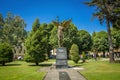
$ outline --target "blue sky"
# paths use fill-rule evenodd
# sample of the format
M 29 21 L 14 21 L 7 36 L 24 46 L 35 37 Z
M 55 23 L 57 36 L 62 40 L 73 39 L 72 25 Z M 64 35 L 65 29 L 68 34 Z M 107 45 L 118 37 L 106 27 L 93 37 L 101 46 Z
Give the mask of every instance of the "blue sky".
M 56 19 L 56 16 L 60 16 L 59 17 L 61 21 L 63 20 L 67 20 L 72 18 L 72 21 L 76 26 L 79 30 L 81 30 L 83 29 L 91 33 L 94 31 L 99 32 L 97 31 L 105 30 L 106 32 L 106 26 L 104 25 L 101 26 L 99 23 L 99 21 L 97 19 L 93 20 L 91 20 L 92 16 L 93 11 L 94 13 L 94 8 L 90 8 L 82 3 L 85 1 L 89 1 L 87 0 L 0 0 L 0 13 L 4 16 L 6 16 L 7 12 L 10 12 L 14 14 L 14 15 L 18 15 L 22 17 L 25 21 L 27 24 L 26 30 L 27 28 L 27 30 L 31 30 L 33 22 L 34 22 L 36 18 L 38 18 L 40 19 L 40 23 L 50 23 L 51 21 Z

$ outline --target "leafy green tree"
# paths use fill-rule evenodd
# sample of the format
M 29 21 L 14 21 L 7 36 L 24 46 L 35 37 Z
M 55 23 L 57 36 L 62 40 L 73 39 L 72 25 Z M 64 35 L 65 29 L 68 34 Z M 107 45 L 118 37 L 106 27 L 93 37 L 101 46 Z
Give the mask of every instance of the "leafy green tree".
M 0 65 L 1 63 L 4 67 L 5 63 L 10 62 L 14 61 L 13 60 L 13 54 L 12 49 L 9 44 L 5 43 L 1 43 L 0 46 Z
M 0 22 L 5 24 L 2 24 L 2 28 L 0 29 L 0 33 L 2 33 L 1 36 L 0 42 L 6 42 L 10 44 L 14 49 L 13 51 L 16 52 L 17 50 L 16 46 L 17 47 L 22 48 L 21 51 L 23 49 L 22 45 L 24 44 L 24 41 L 27 36 L 27 31 L 25 30 L 26 24 L 23 19 L 19 16 L 15 16 L 11 13 L 8 13 L 5 19 L 4 17 L 3 20 L 1 16 L 1 21 Z
M 91 50 L 92 42 L 91 36 L 87 31 L 83 30 L 79 30 L 77 34 L 78 38 L 77 36 L 78 40 L 79 51 L 82 52 L 82 51 L 86 52 Z
M 71 47 L 70 51 L 70 55 L 71 61 L 72 59 L 75 63 L 79 63 L 78 62 L 80 58 L 79 55 L 79 49 L 77 45 L 75 44 L 74 43 Z
M 92 0 L 88 2 L 85 2 L 85 4 L 87 4 L 89 6 L 95 6 L 95 8 L 96 12 L 92 15 L 98 18 L 101 24 L 104 23 L 105 20 L 107 28 L 108 35 L 109 49 L 110 58 L 110 62 L 114 62 L 113 49 L 113 45 L 111 35 L 110 24 L 113 24 L 117 21 L 115 20 L 120 20 L 117 18 L 120 18 L 119 13 L 116 13 L 120 11 L 120 6 L 119 8 L 120 1 L 118 0 Z M 117 9 L 117 12 L 114 11 Z M 115 21 L 114 23 L 112 22 Z
M 92 50 L 94 53 L 103 52 L 103 55 L 105 55 L 105 52 L 109 50 L 108 41 L 108 37 L 106 32 L 105 31 L 102 31 L 95 33 L 96 34 L 93 38 L 93 41 Z

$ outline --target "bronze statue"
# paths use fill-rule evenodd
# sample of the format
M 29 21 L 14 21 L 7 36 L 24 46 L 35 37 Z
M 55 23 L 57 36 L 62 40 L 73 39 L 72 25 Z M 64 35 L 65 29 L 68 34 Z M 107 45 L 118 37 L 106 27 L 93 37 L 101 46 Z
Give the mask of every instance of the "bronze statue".
M 53 20 L 54 25 L 58 27 L 58 33 L 57 31 L 58 39 L 58 45 L 59 47 L 63 47 L 63 41 L 64 35 L 64 31 L 68 28 L 71 21 L 71 19 L 67 21 L 64 20 L 64 21 L 60 23 L 57 21 L 58 22 L 54 21 Z

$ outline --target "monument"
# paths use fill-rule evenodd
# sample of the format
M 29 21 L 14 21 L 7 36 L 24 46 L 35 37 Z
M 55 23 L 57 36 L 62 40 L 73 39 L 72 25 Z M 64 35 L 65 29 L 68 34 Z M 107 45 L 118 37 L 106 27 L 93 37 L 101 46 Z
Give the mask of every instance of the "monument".
M 67 68 L 68 67 L 67 56 L 66 48 L 65 47 L 61 47 L 57 49 L 56 62 L 56 68 Z
M 67 20 L 69 21 L 64 21 L 60 23 L 57 21 L 58 22 L 54 21 L 53 22 L 55 25 L 56 26 L 58 27 L 58 33 L 57 31 L 58 39 L 58 44 L 59 48 L 57 48 L 57 50 L 56 54 L 57 52 L 56 57 L 56 68 L 67 68 L 68 67 L 67 56 L 67 51 L 65 47 L 63 47 L 63 44 L 64 32 L 68 27 L 71 21 L 72 20 Z

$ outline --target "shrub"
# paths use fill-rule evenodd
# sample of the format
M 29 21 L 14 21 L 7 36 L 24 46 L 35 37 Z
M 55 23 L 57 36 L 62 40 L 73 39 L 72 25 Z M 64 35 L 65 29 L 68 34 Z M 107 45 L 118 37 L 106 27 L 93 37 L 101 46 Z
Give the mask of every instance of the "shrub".
M 79 54 L 79 49 L 77 45 L 75 44 L 74 43 L 71 47 L 70 54 L 71 61 L 72 60 L 76 63 L 78 63 L 79 59 L 80 59 Z

